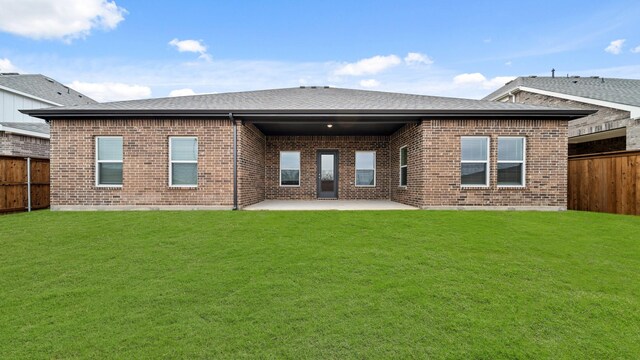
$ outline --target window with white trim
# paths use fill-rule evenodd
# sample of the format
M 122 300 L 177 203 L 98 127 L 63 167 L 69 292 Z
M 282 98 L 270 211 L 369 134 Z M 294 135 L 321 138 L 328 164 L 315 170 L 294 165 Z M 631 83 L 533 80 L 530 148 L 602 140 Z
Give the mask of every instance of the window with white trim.
M 356 175 L 355 185 L 361 187 L 374 187 L 376 183 L 376 151 L 356 151 L 355 156 L 355 161 Z
M 280 151 L 280 186 L 300 186 L 300 151 Z
M 470 136 L 461 138 L 461 185 L 465 187 L 484 187 L 489 186 L 489 144 L 490 142 L 489 137 Z
M 505 187 L 521 187 L 525 186 L 526 145 L 526 139 L 523 137 L 498 137 L 498 155 L 497 164 L 498 186 Z
M 400 158 L 399 165 L 400 163 L 399 176 L 399 180 L 400 178 L 399 185 L 402 186 L 407 186 L 408 166 L 408 150 L 407 146 L 402 146 L 404 147 L 401 147 L 399 152 Z
M 170 164 L 169 173 L 169 185 L 173 187 L 197 187 L 198 183 L 198 142 L 197 137 L 177 136 L 175 137 L 169 137 L 169 160 Z
M 120 136 L 100 136 L 96 138 L 96 186 L 105 187 L 121 187 L 123 183 L 123 138 Z

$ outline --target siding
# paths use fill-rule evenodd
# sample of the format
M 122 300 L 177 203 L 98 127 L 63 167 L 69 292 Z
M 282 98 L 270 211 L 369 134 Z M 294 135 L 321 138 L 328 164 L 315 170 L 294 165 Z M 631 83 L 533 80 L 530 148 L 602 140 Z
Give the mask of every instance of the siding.
M 42 123 L 45 121 L 21 113 L 17 110 L 44 108 L 53 106 L 51 104 L 39 101 L 20 95 L 16 94 L 0 89 L 0 122 L 38 122 Z

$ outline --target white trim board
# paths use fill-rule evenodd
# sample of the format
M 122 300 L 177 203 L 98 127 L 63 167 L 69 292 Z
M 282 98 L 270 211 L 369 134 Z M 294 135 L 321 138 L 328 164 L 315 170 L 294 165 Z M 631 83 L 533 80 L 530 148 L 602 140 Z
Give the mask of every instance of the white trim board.
M 37 132 L 9 127 L 0 124 L 0 132 L 3 132 L 32 137 L 47 139 L 50 139 L 50 135 Z
M 519 91 L 525 91 L 564 99 L 574 101 L 621 110 L 630 112 L 630 118 L 635 118 L 640 117 L 640 107 L 613 102 L 572 95 L 539 89 L 523 86 L 519 86 L 510 91 L 511 93 Z M 505 92 L 490 99 L 494 101 L 503 97 L 509 95 L 510 92 Z

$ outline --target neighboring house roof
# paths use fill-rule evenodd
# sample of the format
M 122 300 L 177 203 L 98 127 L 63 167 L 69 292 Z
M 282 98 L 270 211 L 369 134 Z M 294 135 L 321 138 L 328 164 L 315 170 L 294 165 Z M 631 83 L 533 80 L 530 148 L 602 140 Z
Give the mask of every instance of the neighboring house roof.
M 91 104 L 96 103 L 96 101 L 44 75 L 35 74 L 0 73 L 0 89 L 8 91 L 39 100 L 55 105 L 61 105 L 65 106 L 74 105 Z
M 591 77 L 535 77 L 518 77 L 484 98 L 484 100 L 497 100 L 506 96 L 511 92 L 526 91 L 577 101 L 624 110 L 632 113 L 631 117 L 640 116 L 640 80 L 632 79 L 626 79 Z
M 0 122 L 0 132 L 8 132 L 23 135 L 35 137 L 45 138 L 49 138 L 49 124 L 45 123 L 31 122 Z
M 589 110 L 563 109 L 539 106 L 431 96 L 323 87 L 300 87 L 292 88 L 200 95 L 88 104 L 55 108 L 24 110 L 29 115 L 47 119 L 58 117 L 117 116 L 205 116 L 234 114 L 246 118 L 272 116 L 281 119 L 286 115 L 295 116 L 352 116 L 364 115 L 385 117 L 405 115 L 420 116 L 516 116 L 562 116 L 570 118 L 582 117 L 594 112 Z

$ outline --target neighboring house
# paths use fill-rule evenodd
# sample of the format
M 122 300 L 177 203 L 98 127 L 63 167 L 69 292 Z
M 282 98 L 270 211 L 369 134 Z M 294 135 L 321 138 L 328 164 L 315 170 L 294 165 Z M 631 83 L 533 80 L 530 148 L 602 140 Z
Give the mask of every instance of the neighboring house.
M 212 208 L 239 208 L 268 199 L 387 199 L 424 208 L 463 208 L 566 209 L 567 192 L 567 122 L 590 114 L 591 110 L 562 109 L 520 104 L 321 87 L 294 88 L 127 101 L 23 111 L 29 115 L 50 120 L 52 148 L 51 179 L 51 209 Z
M 484 98 L 486 100 L 550 106 L 566 107 L 598 110 L 595 114 L 569 122 L 569 154 L 573 155 L 625 150 L 640 150 L 640 80 L 591 77 L 531 77 L 519 77 Z
M 28 156 L 45 158 L 49 158 L 49 125 L 40 119 L 33 118 L 18 111 L 24 109 L 33 109 L 54 106 L 65 106 L 96 103 L 95 101 L 54 80 L 39 74 L 22 75 L 15 73 L 0 73 L 0 155 Z

